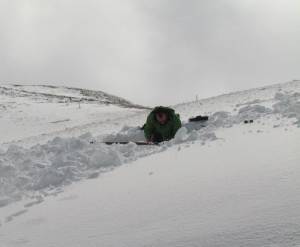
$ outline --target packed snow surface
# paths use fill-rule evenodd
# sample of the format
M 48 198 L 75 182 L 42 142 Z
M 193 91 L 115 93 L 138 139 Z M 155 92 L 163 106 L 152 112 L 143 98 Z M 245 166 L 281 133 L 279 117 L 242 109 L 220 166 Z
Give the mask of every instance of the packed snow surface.
M 175 106 L 185 123 L 172 141 L 156 146 L 138 146 L 134 144 L 106 146 L 102 141 L 144 141 L 144 136 L 140 128 L 149 111 L 126 109 L 110 113 L 119 116 L 121 111 L 124 115 L 120 118 L 114 117 L 106 123 L 99 122 L 85 127 L 86 133 L 73 132 L 69 130 L 62 131 L 63 137 L 59 135 L 47 139 L 39 138 L 31 139 L 3 145 L 0 154 L 0 218 L 2 226 L 0 230 L 0 246 L 187 246 L 300 246 L 300 166 L 300 81 L 292 82 L 230 94 Z M 207 123 L 188 123 L 187 118 L 200 114 L 211 116 Z M 100 132 L 95 131 L 96 127 L 105 129 Z M 246 119 L 255 122 L 245 124 Z

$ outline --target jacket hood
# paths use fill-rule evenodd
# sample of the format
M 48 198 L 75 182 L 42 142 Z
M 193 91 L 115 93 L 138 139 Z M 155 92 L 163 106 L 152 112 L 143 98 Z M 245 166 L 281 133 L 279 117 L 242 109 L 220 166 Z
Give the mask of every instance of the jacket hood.
M 167 107 L 161 106 L 157 106 L 157 108 L 156 106 L 152 112 L 155 114 L 159 112 L 163 112 L 169 115 L 169 116 L 174 114 L 175 113 L 174 109 Z

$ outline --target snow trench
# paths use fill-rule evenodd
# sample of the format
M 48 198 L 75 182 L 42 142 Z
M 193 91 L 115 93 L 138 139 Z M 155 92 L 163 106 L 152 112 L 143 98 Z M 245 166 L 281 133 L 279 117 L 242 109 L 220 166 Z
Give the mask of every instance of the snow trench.
M 284 118 L 290 118 L 295 120 L 293 123 L 300 128 L 300 93 L 276 93 L 273 104 L 271 108 L 262 105 L 254 104 L 242 106 L 235 115 L 228 112 L 217 112 L 210 116 L 210 120 L 205 123 L 185 123 L 182 128 L 178 131 L 174 139 L 170 141 L 157 146 L 138 146 L 134 143 L 130 143 L 126 145 L 105 145 L 102 141 L 140 141 L 144 140 L 143 131 L 137 127 L 129 127 L 125 126 L 120 132 L 108 135 L 101 139 L 95 138 L 88 133 L 77 138 L 63 138 L 57 137 L 43 145 L 36 145 L 30 148 L 25 148 L 15 145 L 11 145 L 6 151 L 0 150 L 0 207 L 3 207 L 13 202 L 20 200 L 25 197 L 30 198 L 35 198 L 37 202 L 41 202 L 43 197 L 60 192 L 64 186 L 83 179 L 96 178 L 102 173 L 110 170 L 123 164 L 131 162 L 139 158 L 166 150 L 170 147 L 183 143 L 198 141 L 204 145 L 208 141 L 213 141 L 218 139 L 215 133 L 218 128 L 228 128 L 242 123 L 246 120 L 256 120 L 274 114 Z M 91 144 L 91 140 L 96 140 L 92 143 Z

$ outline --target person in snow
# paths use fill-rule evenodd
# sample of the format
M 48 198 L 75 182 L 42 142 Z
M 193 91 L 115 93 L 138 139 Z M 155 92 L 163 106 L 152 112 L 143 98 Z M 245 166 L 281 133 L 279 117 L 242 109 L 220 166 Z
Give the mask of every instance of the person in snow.
M 161 106 L 155 108 L 154 109 L 149 115 L 147 118 L 146 124 L 144 126 L 144 133 L 147 141 L 150 142 L 160 142 L 167 141 L 173 138 L 178 130 L 179 129 L 181 128 L 181 122 L 179 114 L 176 114 L 174 110 L 170 108 Z

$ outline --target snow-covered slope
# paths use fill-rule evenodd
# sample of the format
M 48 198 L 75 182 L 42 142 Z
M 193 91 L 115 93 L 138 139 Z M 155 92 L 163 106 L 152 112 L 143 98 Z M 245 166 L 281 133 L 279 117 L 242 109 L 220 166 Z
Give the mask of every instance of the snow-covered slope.
M 133 104 L 121 98 L 107 94 L 103 92 L 72 88 L 37 85 L 28 86 L 16 85 L 2 85 L 0 88 L 0 129 L 5 130 L 1 132 L 1 138 L 0 143 L 11 142 L 25 142 L 33 144 L 41 141 L 41 139 L 47 140 L 57 136 L 64 136 L 69 135 L 77 136 L 88 131 L 99 134 L 105 129 L 109 131 L 111 125 L 117 124 L 124 121 L 145 107 Z
M 62 87 L 46 85 L 25 85 L 11 84 L 8 84 L 0 86 L 1 94 L 17 97 L 28 97 L 37 100 L 41 102 L 58 102 L 62 103 L 78 101 L 85 102 L 94 102 L 98 104 L 117 105 L 122 107 L 135 108 L 144 108 L 143 106 L 134 104 L 122 98 L 109 94 L 105 93 L 101 91 L 96 91 L 85 89 L 78 88 Z
M 132 143 L 124 146 L 106 146 L 100 141 L 125 139 L 143 140 L 143 134 L 138 128 L 124 126 L 120 132 L 119 126 L 110 129 L 115 132 L 93 136 L 89 133 L 79 137 L 57 138 L 31 147 L 10 146 L 1 152 L 0 161 L 1 202 L 0 217 L 2 226 L 0 230 L 0 246 L 165 246 L 300 246 L 300 166 L 300 81 L 293 82 L 240 92 L 175 106 L 185 121 L 189 116 L 207 113 L 212 116 L 205 127 L 185 123 L 171 142 L 156 146 L 139 147 Z M 138 125 L 144 121 L 147 112 L 138 112 L 130 118 L 130 126 Z M 254 120 L 253 124 L 244 124 L 244 120 Z M 88 143 L 92 139 L 97 141 L 93 144 Z

